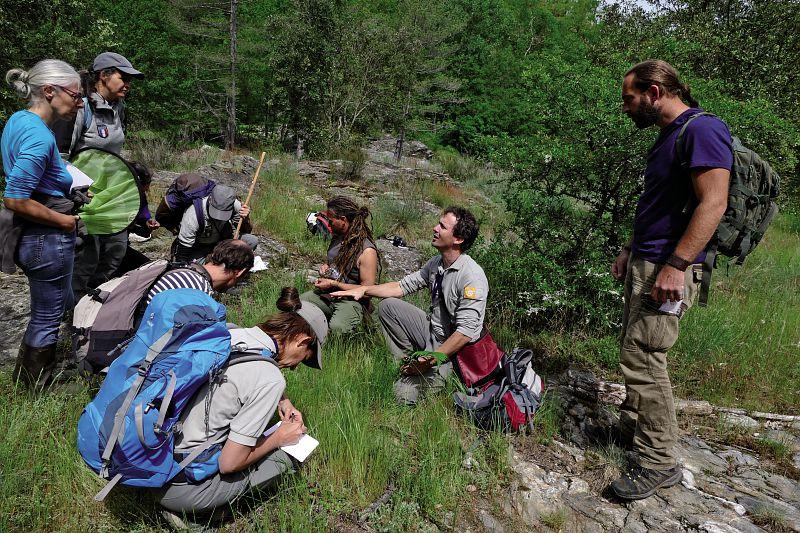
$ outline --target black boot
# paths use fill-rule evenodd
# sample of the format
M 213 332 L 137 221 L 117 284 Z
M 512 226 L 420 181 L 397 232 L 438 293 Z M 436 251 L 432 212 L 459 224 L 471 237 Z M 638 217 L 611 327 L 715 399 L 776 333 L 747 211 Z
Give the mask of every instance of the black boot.
M 38 348 L 30 346 L 23 342 L 20 348 L 16 363 L 12 377 L 15 382 L 18 380 L 29 389 L 34 390 L 43 390 L 50 382 L 52 378 L 52 374 L 56 364 L 56 344 Z
M 673 486 L 679 483 L 682 479 L 682 470 L 680 466 L 676 466 L 668 470 L 656 470 L 645 468 L 639 465 L 632 465 L 620 478 L 611 483 L 611 488 L 616 495 L 621 498 L 627 500 L 637 500 L 646 498 L 651 496 L 660 488 L 664 488 Z

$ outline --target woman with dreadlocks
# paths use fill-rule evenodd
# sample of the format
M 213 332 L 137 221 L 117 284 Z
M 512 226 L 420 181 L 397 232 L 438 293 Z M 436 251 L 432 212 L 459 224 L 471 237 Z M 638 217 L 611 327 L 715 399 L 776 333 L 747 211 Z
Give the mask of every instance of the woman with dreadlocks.
M 323 213 L 330 222 L 333 238 L 327 253 L 327 262 L 319 267 L 321 277 L 315 282 L 315 289 L 301 294 L 301 299 L 313 303 L 323 310 L 328 320 L 331 331 L 349 332 L 356 328 L 363 318 L 365 304 L 352 300 L 334 300 L 328 297 L 328 293 L 339 290 L 346 290 L 363 285 L 374 285 L 378 279 L 379 257 L 368 219 L 371 215 L 369 208 L 360 206 L 347 197 L 337 196 L 327 202 L 327 210 Z

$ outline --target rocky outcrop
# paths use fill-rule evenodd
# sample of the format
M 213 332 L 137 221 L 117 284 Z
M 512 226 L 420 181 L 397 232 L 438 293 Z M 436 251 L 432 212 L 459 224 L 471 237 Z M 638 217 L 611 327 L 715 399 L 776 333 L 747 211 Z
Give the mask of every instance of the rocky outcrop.
M 606 487 L 633 457 L 610 443 L 599 446 L 591 444 L 585 433 L 588 428 L 615 424 L 615 415 L 600 403 L 575 390 L 589 390 L 590 375 L 583 374 L 579 379 L 561 378 L 573 386 L 556 386 L 564 411 L 564 426 L 562 434 L 567 442 L 556 440 L 549 446 L 538 446 L 532 451 L 523 439 L 510 451 L 509 464 L 515 476 L 509 488 L 506 511 L 532 527 L 557 523 L 563 531 L 578 532 L 624 531 L 628 532 L 681 531 L 725 533 L 773 531 L 800 531 L 800 486 L 795 473 L 783 471 L 758 457 L 756 452 L 735 446 L 711 442 L 691 433 L 681 435 L 677 449 L 678 460 L 683 470 L 683 482 L 642 501 L 625 502 L 615 498 Z M 599 387 L 601 397 L 614 400 L 613 387 Z M 769 433 L 775 439 L 797 438 L 791 432 Z M 575 388 L 575 382 L 585 385 Z
M 0 273 L 0 365 L 12 362 L 16 357 L 30 314 L 29 292 L 27 278 L 18 270 L 16 274 L 11 275 Z

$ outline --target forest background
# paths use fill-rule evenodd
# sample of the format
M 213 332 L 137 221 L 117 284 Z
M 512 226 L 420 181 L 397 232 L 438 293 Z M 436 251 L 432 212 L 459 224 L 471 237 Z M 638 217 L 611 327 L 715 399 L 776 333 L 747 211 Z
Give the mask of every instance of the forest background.
M 476 253 L 489 274 L 493 292 L 490 316 L 510 328 L 610 334 L 621 314 L 620 290 L 608 274 L 608 265 L 628 236 L 647 151 L 657 131 L 637 131 L 620 110 L 620 81 L 625 71 L 639 59 L 662 58 L 677 66 L 704 108 L 722 116 L 736 135 L 770 161 L 783 178 L 782 208 L 794 226 L 800 128 L 798 68 L 800 64 L 800 3 L 796 0 L 674 0 L 601 4 L 593 0 L 379 0 L 158 0 L 117 2 L 110 0 L 0 0 L 0 68 L 25 67 L 44 57 L 58 57 L 84 68 L 100 50 L 115 50 L 147 75 L 128 98 L 129 140 L 147 147 L 167 146 L 174 150 L 202 143 L 253 149 L 267 146 L 308 158 L 351 157 L 366 138 L 384 133 L 422 140 L 441 153 L 458 152 L 504 173 L 502 194 L 508 213 L 505 224 Z M 8 90 L 0 92 L 0 125 L 21 105 Z
M 637 132 L 620 110 L 620 79 L 634 62 L 655 56 L 677 66 L 706 110 L 720 114 L 743 141 L 766 157 L 784 178 L 784 209 L 797 197 L 793 179 L 799 167 L 800 126 L 798 68 L 800 64 L 800 3 L 796 0 L 681 0 L 600 4 L 593 0 L 379 0 L 158 0 L 117 2 L 110 0 L 0 0 L 0 68 L 27 67 L 43 57 L 58 57 L 84 68 L 100 50 L 119 51 L 148 77 L 134 85 L 128 104 L 130 138 L 177 147 L 199 142 L 245 147 L 268 145 L 312 158 L 345 153 L 369 136 L 384 132 L 422 140 L 437 149 L 455 150 L 508 172 L 505 202 L 510 213 L 509 226 L 481 252 L 492 282 L 494 315 L 521 325 L 554 328 L 611 329 L 620 317 L 619 289 L 604 272 L 628 234 L 647 149 L 657 132 Z M 0 124 L 20 106 L 15 97 L 7 91 L 0 92 Z
M 717 269 L 709 308 L 688 313 L 669 363 L 677 396 L 748 409 L 800 414 L 800 224 L 797 174 L 800 169 L 800 0 L 671 0 L 610 3 L 582 0 L 124 0 L 0 0 L 0 73 L 53 56 L 85 69 L 99 51 L 123 53 L 147 78 L 134 81 L 129 99 L 126 148 L 156 169 L 187 170 L 170 166 L 170 156 L 207 143 L 248 153 L 266 150 L 280 159 L 341 159 L 357 166 L 366 140 L 386 134 L 425 142 L 458 188 L 440 188 L 436 206 L 449 204 L 448 190 L 460 201 L 471 202 L 470 190 L 492 197 L 490 207 L 476 200 L 485 235 L 471 253 L 486 270 L 491 286 L 489 321 L 494 335 L 510 348 L 512 341 L 537 350 L 537 369 L 548 375 L 576 363 L 615 377 L 622 288 L 608 275 L 611 262 L 629 235 L 647 151 L 658 131 L 636 129 L 621 111 L 621 79 L 632 63 L 658 57 L 676 65 L 702 107 L 723 117 L 735 135 L 764 156 L 782 176 L 781 214 L 743 268 Z M 326 358 L 351 362 L 324 373 L 287 377 L 301 404 L 317 416 L 314 432 L 327 445 L 314 469 L 288 484 L 282 498 L 268 504 L 262 523 L 272 529 L 307 530 L 329 523 L 316 512 L 320 505 L 335 517 L 366 507 L 383 493 L 389 479 L 398 479 L 392 506 L 374 521 L 399 524 L 397 530 L 457 507 L 468 482 L 485 489 L 500 485 L 506 471 L 462 471 L 463 444 L 475 436 L 453 413 L 447 396 L 413 411 L 394 409 L 390 393 L 394 372 L 381 358 L 382 340 L 375 335 L 329 346 Z M 34 410 L 0 372 L 0 425 L 8 428 L 8 445 L 0 447 L 0 464 L 23 466 L 3 473 L 1 516 L 15 529 L 45 529 L 55 521 L 77 531 L 102 524 L 143 530 L 158 526 L 133 494 L 105 510 L 89 504 L 97 481 L 74 454 L 74 421 L 90 396 L 65 393 L 40 397 Z M 305 208 L 304 184 L 291 165 L 276 165 L 263 180 L 274 184 L 254 216 L 261 223 L 278 204 L 276 218 Z M 231 311 L 249 325 L 260 319 L 281 284 L 299 282 L 278 273 L 249 287 L 245 300 L 259 305 L 229 302 Z M 537 416 L 537 437 L 556 434 L 558 413 L 551 401 Z M 499 436 L 478 452 L 492 469 L 507 452 Z M 22 104 L 8 89 L 0 90 L 0 127 Z M 287 233 L 274 232 L 278 239 L 306 232 L 301 216 Z M 416 443 L 398 448 L 395 439 Z

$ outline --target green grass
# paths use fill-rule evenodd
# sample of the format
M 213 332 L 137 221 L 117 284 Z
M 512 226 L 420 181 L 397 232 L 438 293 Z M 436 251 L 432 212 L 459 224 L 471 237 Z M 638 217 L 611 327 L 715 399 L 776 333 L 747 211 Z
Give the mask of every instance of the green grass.
M 374 329 L 345 337 L 332 337 L 326 346 L 322 372 L 302 366 L 294 372 L 286 372 L 287 393 L 303 414 L 310 433 L 322 443 L 297 475 L 286 478 L 275 491 L 254 497 L 235 509 L 235 520 L 225 528 L 230 531 L 252 528 L 268 531 L 325 531 L 360 514 L 392 487 L 388 500 L 365 519 L 374 529 L 384 531 L 422 531 L 429 524 L 443 523 L 446 515 L 462 517 L 475 506 L 465 486 L 473 484 L 488 492 L 501 490 L 507 471 L 505 463 L 507 441 L 503 435 L 482 435 L 454 412 L 450 394 L 456 386 L 451 381 L 448 390 L 411 409 L 395 404 L 391 386 L 398 373 L 382 339 Z M 82 409 L 90 398 L 90 386 L 80 380 L 69 384 L 78 391 L 52 391 L 36 399 L 13 389 L 8 372 L 0 372 L 0 422 L 5 430 L 0 452 L 0 530 L 147 531 L 166 528 L 151 497 L 144 491 L 116 487 L 104 504 L 93 503 L 92 497 L 103 484 L 83 463 L 75 449 L 75 428 Z M 275 311 L 274 303 L 281 286 L 297 282 L 302 290 L 303 279 L 265 274 L 255 276 L 240 296 L 225 297 L 230 320 L 249 327 Z M 477 466 L 463 466 L 468 450 Z
M 681 336 L 671 355 L 673 380 L 679 396 L 701 398 L 716 404 L 738 406 L 759 411 L 796 412 L 800 406 L 800 275 L 800 234 L 791 226 L 796 223 L 786 215 L 777 219 L 760 245 L 742 267 L 731 266 L 730 275 L 726 276 L 724 267 L 715 271 L 708 307 L 692 309 L 682 322 Z
M 720 267 L 714 272 L 708 308 L 694 306 L 682 320 L 679 340 L 668 355 L 670 377 L 678 397 L 706 400 L 716 405 L 740 407 L 751 410 L 796 413 L 800 407 L 800 275 L 800 224 L 792 215 L 781 215 L 774 223 L 764 239 L 743 266 Z M 592 336 L 579 332 L 542 332 L 522 336 L 510 328 L 499 325 L 496 330 L 503 346 L 516 342 L 533 347 L 539 354 L 539 368 L 557 372 L 572 364 L 593 370 L 612 380 L 620 380 L 617 335 Z

